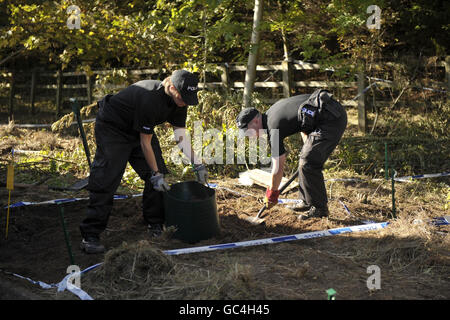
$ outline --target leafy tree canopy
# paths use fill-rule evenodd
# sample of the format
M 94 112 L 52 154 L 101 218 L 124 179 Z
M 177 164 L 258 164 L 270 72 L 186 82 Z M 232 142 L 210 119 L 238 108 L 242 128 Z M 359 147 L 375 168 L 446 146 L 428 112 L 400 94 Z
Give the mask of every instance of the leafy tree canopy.
M 22 60 L 25 67 L 40 65 L 57 68 L 89 70 L 93 68 L 105 68 L 118 66 L 163 68 L 173 64 L 183 65 L 196 70 L 205 68 L 207 63 L 234 62 L 245 62 L 248 54 L 253 14 L 253 0 L 135 0 L 131 1 L 101 0 L 72 0 L 50 1 L 17 0 L 11 1 L 0 0 L 0 60 L 5 62 L 1 67 L 7 66 L 6 61 Z M 442 56 L 448 53 L 448 43 L 450 2 L 442 0 L 327 0 L 265 0 L 261 43 L 259 49 L 260 62 L 280 61 L 287 55 L 291 58 L 316 61 L 326 66 L 348 65 L 348 61 L 362 57 L 403 52 Z M 365 24 L 370 14 L 366 12 L 368 5 L 377 4 L 381 9 L 381 29 L 369 30 Z M 69 15 L 67 10 L 72 4 L 80 8 L 80 29 L 68 29 L 67 22 Z

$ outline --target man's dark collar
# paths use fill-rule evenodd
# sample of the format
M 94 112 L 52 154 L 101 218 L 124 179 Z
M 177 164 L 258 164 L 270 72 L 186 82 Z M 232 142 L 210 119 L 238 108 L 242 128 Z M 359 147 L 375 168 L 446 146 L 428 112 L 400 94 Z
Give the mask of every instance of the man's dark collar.
M 264 113 L 262 113 L 262 128 L 264 129 L 268 129 L 267 122 L 267 115 Z

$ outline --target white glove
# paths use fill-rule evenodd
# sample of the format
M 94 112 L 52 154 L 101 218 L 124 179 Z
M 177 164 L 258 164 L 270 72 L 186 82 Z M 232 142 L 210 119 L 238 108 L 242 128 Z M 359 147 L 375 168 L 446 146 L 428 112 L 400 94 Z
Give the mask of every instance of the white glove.
M 195 172 L 197 179 L 198 182 L 202 184 L 207 184 L 208 172 L 205 165 L 203 164 L 196 164 L 198 165 L 194 165 L 193 171 Z
M 153 188 L 157 191 L 162 191 L 160 192 L 168 191 L 170 190 L 170 186 L 168 184 L 164 179 L 164 175 L 158 172 L 159 173 L 154 174 L 150 179 L 151 184 L 152 182 Z

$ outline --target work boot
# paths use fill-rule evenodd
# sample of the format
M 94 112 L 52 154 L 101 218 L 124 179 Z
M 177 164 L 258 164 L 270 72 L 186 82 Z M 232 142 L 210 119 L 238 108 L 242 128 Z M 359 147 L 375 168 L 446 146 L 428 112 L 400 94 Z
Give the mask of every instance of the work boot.
M 163 230 L 163 225 L 161 224 L 156 223 L 154 224 L 148 224 L 148 230 L 151 237 L 158 237 L 162 234 Z
M 328 208 L 327 206 L 320 208 L 312 206 L 311 206 L 308 212 L 304 215 L 299 215 L 298 218 L 300 220 L 305 220 L 311 218 L 317 218 L 328 217 L 329 213 Z
M 105 252 L 105 248 L 100 242 L 99 238 L 98 237 L 94 237 L 90 236 L 92 237 L 86 237 L 86 239 L 82 239 L 82 241 L 79 248 L 89 254 L 96 254 Z
M 311 207 L 311 206 L 307 204 L 304 200 L 300 200 L 294 204 L 288 205 L 285 207 L 296 212 L 302 211 L 306 211 L 310 209 Z

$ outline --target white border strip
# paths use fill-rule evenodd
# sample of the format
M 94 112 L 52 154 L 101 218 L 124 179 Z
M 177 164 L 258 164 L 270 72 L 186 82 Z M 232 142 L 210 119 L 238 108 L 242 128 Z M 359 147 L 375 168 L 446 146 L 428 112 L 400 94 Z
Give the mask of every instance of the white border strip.
M 417 179 L 429 178 L 438 177 L 449 176 L 450 174 L 450 172 L 442 172 L 444 173 L 429 174 L 425 174 L 412 176 L 408 176 L 396 178 L 394 178 L 395 181 L 406 182 L 408 182 L 412 180 Z
M 57 288 L 57 292 L 61 292 L 67 289 L 69 291 L 76 295 L 82 300 L 93 300 L 93 298 L 88 294 L 80 288 L 72 284 L 70 279 L 76 276 L 80 276 L 84 273 L 89 271 L 103 264 L 104 263 L 98 263 L 83 270 L 83 271 L 76 273 L 71 273 L 66 276 L 63 280 L 56 284 L 48 284 L 41 281 L 35 281 L 29 278 L 19 275 L 13 272 L 12 275 L 22 279 L 24 279 L 36 285 L 39 285 L 41 288 L 46 289 Z
M 51 128 L 53 124 L 15 124 L 12 126 L 19 128 Z M 82 123 L 91 123 L 96 121 L 95 117 L 90 119 L 82 120 Z M 71 123 L 70 126 L 76 125 L 78 123 L 74 121 L 74 122 Z M 8 124 L 1 124 L 0 126 L 8 126 Z
M 12 208 L 20 207 L 25 206 L 33 206 L 51 204 L 57 204 L 75 202 L 85 200 L 89 200 L 89 197 L 86 197 L 82 198 L 68 198 L 58 199 L 40 202 L 31 202 L 21 201 L 10 205 L 9 207 Z M 139 197 L 143 195 L 141 192 L 140 194 L 128 195 L 114 195 L 114 200 L 130 199 L 132 198 Z M 8 209 L 8 205 L 3 208 Z
M 261 245 L 300 240 L 336 235 L 346 233 L 367 231 L 385 228 L 390 223 L 386 222 L 376 223 L 354 226 L 318 231 L 284 236 L 239 242 L 228 243 L 224 244 L 178 249 L 162 251 L 168 255 L 176 255 L 192 253 L 214 251 L 242 247 Z
M 84 200 L 88 200 L 90 198 L 68 198 L 64 199 L 58 199 L 41 202 L 31 202 L 21 201 L 10 205 L 10 208 L 20 207 L 25 206 L 29 206 L 51 204 L 56 204 L 72 202 Z M 444 173 L 429 174 L 425 174 L 412 176 L 408 176 L 396 178 L 393 180 L 400 182 L 410 182 L 415 179 L 431 178 L 436 177 L 450 176 L 450 172 L 442 172 Z M 366 181 L 361 179 L 353 178 L 334 178 L 324 180 L 330 182 L 345 181 L 347 182 L 352 181 L 357 182 L 361 182 Z M 140 194 L 130 195 L 114 195 L 114 200 L 126 199 L 143 196 L 141 192 Z M 228 188 L 218 186 L 218 184 L 214 183 L 210 183 L 207 185 L 211 188 L 214 188 L 227 190 L 236 194 L 245 195 L 239 192 L 232 190 Z M 279 203 L 295 202 L 297 200 L 285 199 L 279 199 Z M 3 208 L 7 209 L 8 205 Z M 381 180 L 379 179 L 372 179 L 375 180 Z

